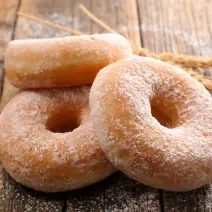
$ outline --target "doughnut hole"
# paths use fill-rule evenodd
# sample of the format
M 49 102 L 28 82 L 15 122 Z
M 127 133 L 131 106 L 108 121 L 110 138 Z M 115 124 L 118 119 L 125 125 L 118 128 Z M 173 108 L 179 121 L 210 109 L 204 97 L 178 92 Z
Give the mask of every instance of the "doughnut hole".
M 80 124 L 80 120 L 78 118 L 77 120 L 77 115 L 73 112 L 71 112 L 67 110 L 63 109 L 58 112 L 56 112 L 50 115 L 46 123 L 46 129 L 54 133 L 63 133 L 70 132 L 77 128 Z
M 178 122 L 178 118 L 176 105 L 174 104 L 170 101 L 161 96 L 154 96 L 151 100 L 150 102 L 151 106 L 151 112 L 153 117 L 163 126 L 171 129 L 176 127 Z

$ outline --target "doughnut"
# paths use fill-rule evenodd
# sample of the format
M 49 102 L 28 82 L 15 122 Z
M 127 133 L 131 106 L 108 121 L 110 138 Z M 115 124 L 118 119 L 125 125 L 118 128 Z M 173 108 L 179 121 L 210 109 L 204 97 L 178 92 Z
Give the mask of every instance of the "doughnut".
M 93 129 L 93 124 L 90 115 L 90 111 L 88 106 L 89 92 L 90 88 L 86 86 L 84 87 L 53 89 L 48 89 L 33 91 L 24 91 L 14 98 L 5 108 L 0 116 L 0 151 L 2 163 L 9 174 L 18 182 L 33 189 L 46 192 L 56 192 L 70 190 L 80 188 L 96 182 L 103 179 L 112 174 L 116 170 L 108 160 L 100 147 L 98 140 Z
M 132 50 L 128 41 L 122 36 L 117 34 L 110 33 L 106 34 L 86 35 L 60 38 L 41 39 L 19 40 L 11 41 L 6 48 L 5 59 L 5 67 L 6 75 L 13 86 L 20 88 L 41 88 L 62 87 L 83 85 L 92 83 L 98 71 L 105 66 L 118 60 L 132 55 Z
M 100 145 L 108 158 L 116 168 L 120 170 L 130 177 L 144 184 L 154 187 L 172 191 L 186 191 L 198 188 L 212 181 L 212 99 L 209 93 L 203 86 L 193 79 L 185 72 L 179 68 L 170 65 L 159 60 L 134 56 L 126 59 L 120 60 L 102 69 L 98 74 L 92 86 L 90 94 L 90 101 L 91 115 L 93 119 L 94 129 L 99 139 Z

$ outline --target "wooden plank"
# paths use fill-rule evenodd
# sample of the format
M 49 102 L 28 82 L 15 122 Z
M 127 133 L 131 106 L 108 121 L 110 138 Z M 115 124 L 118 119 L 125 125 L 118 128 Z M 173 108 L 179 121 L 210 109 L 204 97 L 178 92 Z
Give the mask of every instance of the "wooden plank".
M 0 6 L 0 62 L 3 62 L 3 53 L 6 45 L 12 38 L 13 33 L 13 29 L 15 22 L 16 16 L 16 12 L 19 4 L 19 0 L 8 0 L 6 1 L 1 1 Z
M 5 171 L 2 172 L 3 178 L 0 182 L 1 187 L 0 194 L 0 211 L 13 211 L 17 212 L 28 211 L 63 211 L 64 201 L 66 194 L 62 194 L 48 195 L 44 193 L 36 192 L 26 188 L 17 183 L 11 178 L 8 175 Z M 31 15 L 34 15 L 40 18 L 49 20 L 67 27 L 70 27 L 72 23 L 71 8 L 73 8 L 71 1 L 63 0 L 59 1 L 55 0 L 50 0 L 46 1 L 40 0 L 35 1 L 31 0 L 22 0 L 20 10 L 21 11 Z M 68 33 L 58 31 L 46 26 L 44 26 L 34 22 L 21 17 L 19 17 L 17 23 L 17 29 L 15 30 L 14 39 L 37 38 L 42 38 L 55 37 L 68 36 Z M 20 90 L 13 87 L 6 79 L 4 83 L 3 93 L 1 103 L 1 110 L 5 106 L 8 101 L 20 91 Z
M 15 23 L 16 16 L 16 12 L 18 8 L 19 4 L 19 0 L 10 0 L 6 1 L 2 1 L 1 3 L 0 12 L 0 97 L 2 93 L 2 88 L 4 79 L 3 62 L 3 58 L 4 50 L 7 44 L 12 38 L 13 34 L 13 30 Z
M 70 192 L 67 203 L 67 211 L 138 211 L 160 211 L 159 194 L 158 190 L 139 184 L 132 180 L 118 173 L 109 178 L 91 186 L 76 191 Z M 94 14 L 115 30 L 120 32 L 122 27 L 125 26 L 130 29 L 130 38 L 140 46 L 140 37 L 138 23 L 136 0 L 119 0 L 115 1 L 111 0 L 105 1 L 93 0 L 89 1 L 83 0 L 75 1 L 76 6 L 78 2 L 82 3 Z M 73 20 L 73 24 L 74 28 L 88 33 L 102 33 L 106 31 L 88 19 L 85 15 L 81 14 L 80 10 L 76 8 Z
M 163 0 L 153 1 L 155 0 L 138 0 L 142 39 L 143 46 L 155 52 L 162 52 L 167 51 L 179 53 L 198 55 L 212 55 L 212 27 L 211 23 L 212 19 L 212 1 L 204 0 L 199 0 L 195 1 L 189 0 L 181 0 L 176 3 L 175 1 Z M 186 211 L 212 211 L 212 185 L 208 185 L 204 187 L 190 192 L 182 193 L 167 192 L 163 191 L 161 199 L 165 211 L 177 211 L 181 212 Z M 211 69 L 206 70 L 198 70 L 208 75 L 212 75 Z
M 0 110 L 1 112 L 2 110 L 9 101 L 20 92 L 20 89 L 16 88 L 10 84 L 6 76 L 5 76 L 3 84 L 3 92 L 1 97 Z M 2 72 L 3 74 L 3 71 Z
M 136 0 L 121 0 L 115 1 L 111 0 L 104 2 L 105 1 L 92 0 L 91 5 L 91 10 L 93 14 L 94 14 L 118 32 L 122 34 L 122 28 L 125 27 L 127 28 L 129 33 L 129 37 L 138 45 L 140 46 L 141 39 L 140 38 L 139 25 L 137 11 L 137 7 Z M 102 33 L 106 31 L 94 23 L 92 21 L 91 26 L 91 33 Z
M 78 211 L 88 212 L 93 211 L 114 211 L 118 212 L 124 211 L 128 212 L 133 211 L 155 211 L 153 212 L 159 211 L 160 208 L 158 198 L 159 200 L 159 193 L 155 191 L 155 189 L 145 186 L 127 178 L 123 174 L 118 172 L 112 176 L 103 181 L 85 188 L 75 191 L 69 192 L 69 200 L 67 206 L 67 212 Z
M 16 12 L 18 8 L 19 4 L 19 0 L 10 0 L 6 1 L 2 1 L 1 3 L 0 12 L 0 95 L 1 97 L 3 84 L 4 79 L 3 62 L 4 50 L 8 42 L 12 39 L 13 33 L 13 29 L 15 24 L 16 16 Z
M 66 193 L 54 194 L 47 194 L 39 192 L 37 192 L 31 189 L 25 187 L 20 184 L 16 183 L 5 171 L 4 169 L 2 170 L 3 178 L 0 182 L 1 189 L 0 196 L 0 211 L 5 212 L 10 212 L 8 211 L 14 212 L 35 212 L 48 211 L 61 212 L 63 209 L 64 201 Z
M 1 97 L 3 85 L 4 79 L 4 73 L 3 68 L 3 64 L 0 63 L 0 97 Z
M 212 34 L 210 21 L 212 17 L 211 8 L 212 10 L 212 1 L 202 0 L 195 1 L 195 3 L 191 0 L 182 0 L 176 5 L 174 1 L 164 0 L 160 0 L 155 2 L 154 0 L 138 0 L 138 2 L 140 13 L 140 26 L 142 34 L 142 43 L 144 47 L 154 52 L 163 52 L 168 51 L 176 53 L 199 55 L 210 55 L 212 54 L 211 50 L 212 46 L 211 39 Z

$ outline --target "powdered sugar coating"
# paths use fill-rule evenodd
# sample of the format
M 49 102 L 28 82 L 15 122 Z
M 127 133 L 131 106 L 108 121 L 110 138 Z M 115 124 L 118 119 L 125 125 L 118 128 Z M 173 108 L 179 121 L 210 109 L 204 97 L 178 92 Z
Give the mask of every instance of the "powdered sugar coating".
M 92 117 L 94 122 L 94 127 L 98 137 L 99 137 L 101 146 L 109 159 L 117 168 L 125 173 L 129 176 L 145 184 L 155 187 L 169 190 L 182 191 L 194 189 L 209 183 L 212 179 L 212 153 L 210 150 L 212 146 L 212 100 L 210 94 L 205 88 L 182 70 L 157 60 L 135 56 L 134 57 L 121 60 L 102 69 L 97 76 L 92 87 L 90 97 Z M 172 129 L 168 128 L 160 124 L 157 119 L 152 116 L 151 106 L 151 102 L 154 98 L 158 98 L 167 104 L 165 113 L 172 119 Z M 157 107 L 161 107 L 160 103 Z
M 114 168 L 106 158 L 99 145 L 93 129 L 93 124 L 90 118 L 90 113 L 88 107 L 88 103 L 89 87 L 79 87 L 77 88 L 57 89 L 34 91 L 24 91 L 13 99 L 4 109 L 0 117 L 0 149 L 2 162 L 5 168 L 15 180 L 25 185 L 41 191 L 52 192 L 70 190 L 85 186 L 96 182 L 108 176 L 114 172 Z M 79 126 L 71 132 L 61 133 L 54 133 L 50 131 L 56 126 L 70 121 Z
M 20 88 L 37 88 L 60 87 L 91 84 L 99 70 L 105 66 L 115 61 L 132 55 L 132 50 L 128 41 L 121 35 L 109 33 L 110 34 L 101 34 L 80 36 L 76 36 L 60 38 L 42 39 L 20 40 L 11 41 L 8 45 L 5 55 L 5 70 L 8 78 L 13 85 Z

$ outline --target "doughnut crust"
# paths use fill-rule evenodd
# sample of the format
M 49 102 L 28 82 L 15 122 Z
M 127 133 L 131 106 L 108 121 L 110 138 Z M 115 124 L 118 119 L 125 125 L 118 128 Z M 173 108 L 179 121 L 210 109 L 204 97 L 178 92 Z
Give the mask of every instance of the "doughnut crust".
M 14 98 L 4 109 L 0 117 L 0 147 L 1 159 L 5 168 L 10 175 L 18 182 L 34 189 L 46 192 L 56 192 L 70 190 L 86 186 L 96 182 L 105 178 L 113 173 L 115 169 L 105 156 L 101 149 L 93 129 L 93 124 L 91 120 L 90 113 L 88 106 L 89 87 L 78 87 L 76 88 L 70 88 L 33 91 L 24 91 Z
M 118 60 L 132 55 L 132 50 L 128 41 L 123 36 L 116 34 L 109 33 L 107 34 L 103 34 L 75 36 L 60 38 L 42 39 L 20 40 L 11 41 L 7 47 L 5 55 L 5 68 L 6 74 L 9 80 L 15 87 L 22 88 L 40 88 L 63 87 L 91 84 L 99 70 L 105 66 Z
M 95 132 L 99 138 L 101 146 L 109 159 L 117 168 L 125 173 L 130 177 L 140 182 L 153 187 L 174 191 L 185 191 L 194 189 L 209 183 L 212 179 L 212 99 L 208 91 L 200 84 L 189 76 L 187 73 L 180 69 L 158 60 L 140 57 L 134 57 L 121 60 L 102 69 L 98 74 L 93 84 L 90 95 L 90 103 Z

